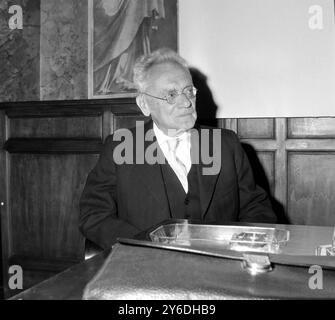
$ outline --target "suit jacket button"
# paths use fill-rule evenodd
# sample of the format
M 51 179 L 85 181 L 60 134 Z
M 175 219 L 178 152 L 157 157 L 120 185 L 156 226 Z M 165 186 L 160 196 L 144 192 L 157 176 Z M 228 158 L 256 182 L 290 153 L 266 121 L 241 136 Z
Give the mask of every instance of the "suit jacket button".
M 184 203 L 186 205 L 190 204 L 189 203 L 189 198 L 185 198 Z

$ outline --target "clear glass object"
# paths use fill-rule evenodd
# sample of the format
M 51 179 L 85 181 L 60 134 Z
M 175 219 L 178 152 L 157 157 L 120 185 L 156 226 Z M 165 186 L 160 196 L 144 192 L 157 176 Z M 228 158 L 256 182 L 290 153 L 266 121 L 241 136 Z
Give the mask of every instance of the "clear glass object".
M 316 248 L 315 253 L 315 255 L 320 256 L 335 256 L 335 227 L 332 235 L 331 244 L 324 245 L 320 245 Z
M 195 224 L 175 223 L 160 226 L 149 234 L 151 241 L 166 244 L 193 247 L 203 247 L 219 248 L 231 250 L 247 252 L 247 251 L 273 253 L 280 253 L 282 248 L 289 240 L 289 231 L 281 229 L 260 227 L 242 226 L 203 225 Z

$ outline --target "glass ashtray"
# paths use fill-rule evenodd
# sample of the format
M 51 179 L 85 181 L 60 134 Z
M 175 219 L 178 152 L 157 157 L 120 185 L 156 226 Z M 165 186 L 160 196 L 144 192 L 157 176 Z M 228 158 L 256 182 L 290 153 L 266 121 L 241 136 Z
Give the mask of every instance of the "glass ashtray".
M 273 228 L 245 226 L 206 225 L 183 223 L 174 223 L 160 226 L 150 233 L 149 235 L 152 242 L 173 245 L 199 248 L 219 248 L 237 251 L 241 251 L 245 252 L 250 251 L 255 252 L 280 253 L 282 248 L 289 240 L 289 231 L 281 229 Z
M 330 244 L 328 245 L 321 245 L 316 248 L 315 253 L 316 256 L 335 256 L 335 247 L 334 247 Z

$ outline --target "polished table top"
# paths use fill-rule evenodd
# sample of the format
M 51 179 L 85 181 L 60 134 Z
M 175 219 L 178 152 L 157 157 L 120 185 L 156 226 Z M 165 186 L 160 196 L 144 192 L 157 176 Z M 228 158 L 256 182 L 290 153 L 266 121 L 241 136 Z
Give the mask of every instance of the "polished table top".
M 85 288 L 87 284 L 95 275 L 100 269 L 111 251 L 108 250 L 72 267 L 57 275 L 11 298 L 12 300 L 24 299 L 55 299 L 59 300 L 74 299 L 76 300 L 81 299 Z M 310 226 L 284 225 L 256 224 L 252 224 L 258 226 L 274 227 L 289 230 L 290 232 L 290 240 L 283 249 L 282 255 L 289 255 L 314 256 L 316 246 L 331 244 L 334 228 L 330 227 Z M 234 225 L 247 225 L 243 224 L 234 223 Z M 326 257 L 329 259 L 335 259 L 335 257 Z M 314 261 L 317 261 L 318 257 L 314 257 Z M 335 274 L 335 271 L 330 271 Z

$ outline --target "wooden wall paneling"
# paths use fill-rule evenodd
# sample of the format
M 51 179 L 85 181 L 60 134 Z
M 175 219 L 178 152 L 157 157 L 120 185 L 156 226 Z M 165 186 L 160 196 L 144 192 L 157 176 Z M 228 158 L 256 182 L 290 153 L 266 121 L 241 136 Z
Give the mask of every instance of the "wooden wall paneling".
M 276 153 L 275 160 L 275 191 L 274 196 L 277 201 L 283 206 L 285 212 L 285 216 L 289 219 L 287 209 L 287 154 L 286 150 L 287 130 L 287 118 L 276 118 L 276 144 L 275 149 Z
M 335 177 L 334 169 L 335 157 L 335 118 L 295 118 L 288 119 L 287 142 L 286 148 L 288 153 L 288 210 L 291 223 L 323 225 L 334 225 L 335 220 L 334 205 L 334 199 Z
M 288 210 L 291 224 L 313 225 L 317 225 L 321 226 L 326 225 L 335 225 L 335 169 L 335 148 L 333 152 L 308 152 L 297 151 L 288 153 Z
M 245 139 L 275 139 L 275 118 L 256 118 L 254 119 L 237 119 L 237 133 L 241 139 L 247 138 Z
M 265 184 L 259 183 L 266 191 L 272 195 L 276 194 L 275 193 L 275 152 L 273 151 L 259 151 L 258 150 L 257 155 L 259 159 L 261 168 L 256 172 L 255 173 L 256 177 L 256 181 L 262 178 Z M 257 173 L 261 174 L 259 175 L 265 175 L 264 178 L 261 176 L 262 177 L 257 177 Z M 265 170 L 262 173 L 261 169 Z
M 119 98 L 117 99 L 100 99 L 78 100 L 66 100 L 44 101 L 37 101 L 0 103 L 0 109 L 5 109 L 9 118 L 14 118 L 16 117 L 21 118 L 26 117 L 30 118 L 37 117 L 46 117 L 79 116 L 92 116 L 102 114 L 104 110 L 110 110 L 114 113 L 121 113 L 126 111 L 129 113 L 136 113 L 139 111 L 134 98 Z
M 36 105 L 14 104 L 7 111 L 10 121 L 2 128 L 7 128 L 9 135 L 4 138 L 2 143 L 10 154 L 5 154 L 10 160 L 12 168 L 11 173 L 7 172 L 7 180 L 10 199 L 5 202 L 14 206 L 8 210 L 9 215 L 7 233 L 4 237 L 8 245 L 13 239 L 13 250 L 3 254 L 13 262 L 23 266 L 25 274 L 29 273 L 28 282 L 24 286 L 29 285 L 65 268 L 67 262 L 82 258 L 84 246 L 77 227 L 78 223 L 72 219 L 78 218 L 77 206 L 80 193 L 88 173 L 95 163 L 97 159 L 92 160 L 86 167 L 74 160 L 81 153 L 94 154 L 100 152 L 101 140 L 118 128 L 134 126 L 136 120 L 141 117 L 137 109 L 131 108 L 126 112 L 118 106 L 113 106 L 113 113 L 109 107 L 101 109 L 95 107 L 91 110 L 75 103 L 69 107 L 66 102 L 44 105 L 40 103 Z M 79 177 L 83 177 L 80 188 L 73 186 L 73 181 L 78 181 Z M 64 174 L 65 179 L 61 178 L 60 171 Z M 81 167 L 83 171 L 76 173 Z M 77 190 L 76 196 L 72 193 Z M 72 181 L 67 181 L 68 176 Z M 9 231 L 13 225 L 13 231 Z
M 285 213 L 285 206 L 287 201 L 286 192 L 286 179 L 284 173 L 286 166 L 286 154 L 284 141 L 286 140 L 286 120 L 278 118 L 257 118 L 253 119 L 221 119 L 219 123 L 228 129 L 235 131 L 238 135 L 250 161 L 254 174 L 256 182 L 268 192 L 274 208 L 279 218 L 279 222 L 284 223 L 288 221 Z
M 7 140 L 4 146 L 4 149 L 11 153 L 24 153 L 47 154 L 75 154 L 73 153 L 82 154 L 99 153 L 101 149 L 102 143 L 101 138 L 95 139 L 90 138 L 90 139 L 77 138 L 77 139 L 63 139 L 35 138 L 11 138 Z
M 289 118 L 288 121 L 288 139 L 306 139 L 311 138 L 309 139 L 318 138 L 335 138 L 335 118 Z
M 286 140 L 286 120 L 282 118 L 275 119 L 273 118 L 258 118 L 256 119 L 226 119 L 225 123 L 227 128 L 234 130 L 238 135 L 247 154 L 255 175 L 256 182 L 268 192 L 273 203 L 274 208 L 279 218 L 279 221 L 283 223 L 288 220 L 285 214 L 286 196 L 286 182 L 285 175 L 283 176 L 286 166 L 286 154 L 284 141 Z
M 141 114 L 119 114 L 114 116 L 114 124 L 113 126 L 114 130 L 117 130 L 121 128 L 131 128 L 136 126 L 136 122 L 139 121 L 143 121 L 145 122 L 149 120 L 149 119 Z
M 102 141 L 104 142 L 108 135 L 112 134 L 113 130 L 114 132 L 113 119 L 113 115 L 111 111 L 112 110 L 107 109 L 105 111 L 104 109 L 102 120 Z
M 248 155 L 255 175 L 255 181 L 268 192 L 274 209 L 280 223 L 286 223 L 288 219 L 287 219 L 285 211 L 286 197 L 286 192 L 283 192 L 278 186 L 284 186 L 286 181 L 282 174 L 285 167 L 285 161 L 286 154 L 283 148 L 282 141 L 285 140 L 285 119 L 263 118 L 257 119 L 238 119 L 238 135 L 245 138 L 240 138 L 242 142 L 250 144 L 255 150 L 259 160 L 263 167 L 266 177 L 264 180 L 262 171 L 256 167 L 256 171 L 255 169 L 256 159 L 252 158 Z
M 278 118 L 274 119 L 225 119 L 221 123 L 237 132 L 241 139 L 242 143 L 252 146 L 257 153 L 258 161 L 262 164 L 271 185 L 272 194 L 279 205 L 278 210 L 283 210 L 283 216 L 289 223 L 295 223 L 325 225 L 333 225 L 335 214 L 332 209 L 333 205 L 333 187 L 335 183 L 334 171 L 335 135 L 335 118 Z M 304 194 L 303 199 L 297 196 L 296 188 L 299 188 L 299 195 Z M 322 180 L 326 182 L 324 186 L 318 187 Z M 249 157 L 253 166 L 256 160 Z M 299 176 L 300 171 L 304 171 L 304 177 Z M 274 169 L 274 180 L 270 178 Z M 274 156 L 272 161 L 270 153 Z M 269 165 L 273 160 L 273 166 Z M 326 179 L 327 170 L 329 174 Z
M 227 128 L 226 123 L 226 119 L 222 118 L 218 119 L 217 120 L 217 127 L 220 128 Z
M 103 106 L 98 104 L 94 106 L 87 107 L 82 101 L 78 100 L 75 104 L 68 105 L 67 101 L 58 101 L 54 103 L 50 102 L 50 104 L 47 102 L 35 102 L 13 103 L 8 103 L 0 105 L 0 108 L 6 109 L 6 113 L 8 117 L 12 119 L 19 118 L 21 119 L 26 118 L 46 118 L 69 117 L 83 117 L 98 116 L 102 114 Z
M 261 186 L 266 189 L 269 193 L 274 194 L 275 190 L 275 154 L 277 147 L 275 139 L 276 137 L 276 126 L 275 119 L 271 118 L 257 118 L 255 119 L 236 119 L 237 124 L 236 125 L 237 133 L 241 141 L 253 167 L 256 180 L 259 180 Z M 262 176 L 265 174 L 264 179 Z M 256 162 L 259 161 L 259 164 Z M 264 183 L 267 182 L 267 185 Z
M 224 121 L 219 121 L 219 125 L 223 125 L 223 128 L 231 130 L 235 132 L 236 134 L 237 132 L 237 119 L 234 119 L 228 118 L 226 119 L 221 119 Z
M 335 148 L 335 139 L 290 139 L 286 141 L 286 151 L 302 150 L 323 151 L 333 151 Z
M 10 209 L 8 197 L 8 190 L 9 184 L 8 180 L 9 174 L 9 166 L 8 155 L 2 147 L 7 139 L 7 118 L 4 111 L 0 109 L 0 142 L 1 146 L 0 151 L 0 211 L 1 219 L 0 223 L 1 241 L 0 255 L 1 259 L 0 268 L 1 275 L 0 276 L 0 298 L 8 296 L 8 288 L 7 284 L 8 278 L 8 273 L 9 263 L 8 258 L 11 253 L 10 220 Z
M 275 138 L 277 134 L 276 119 L 272 118 L 242 119 L 226 119 L 222 118 L 218 120 L 218 127 L 232 130 L 237 133 L 247 154 L 253 169 L 257 183 L 273 195 L 275 194 L 276 186 L 275 170 L 277 145 Z
M 6 182 L 8 227 L 2 245 L 12 243 L 12 248 L 3 254 L 9 263 L 22 265 L 25 274 L 24 289 L 46 278 L 83 259 L 85 247 L 84 240 L 78 229 L 79 207 L 79 200 L 87 175 L 96 163 L 104 139 L 114 131 L 114 127 L 130 126 L 141 114 L 133 99 L 101 99 L 99 100 L 51 101 L 12 103 L 1 103 L 0 108 L 2 114 L 7 114 L 8 120 L 2 128 L 6 128 L 7 135 L 1 134 L 3 147 L 0 160 L 0 170 L 7 170 Z M 4 165 L 4 155 L 9 161 Z M 6 222 L 2 211 L 2 223 Z M 18 293 L 11 291 L 7 296 Z
M 67 137 L 74 138 L 101 138 L 102 134 L 102 129 L 101 116 L 71 117 L 63 117 L 52 118 L 50 117 L 40 118 L 12 118 L 10 125 L 10 138 L 36 138 L 40 137 L 57 138 L 63 138 Z
M 84 239 L 78 230 L 79 200 L 86 178 L 87 172 L 92 169 L 97 160 L 97 155 L 59 155 L 11 154 L 11 187 L 10 191 L 12 207 L 11 211 L 13 228 L 12 234 L 13 240 L 13 254 L 21 256 L 49 259 L 70 259 L 80 261 L 84 256 Z
M 275 119 L 271 118 L 259 118 L 255 119 L 236 119 L 236 127 L 237 133 L 248 156 L 250 162 L 254 170 L 256 181 L 271 194 L 275 194 L 275 161 L 277 146 L 276 138 L 277 134 Z

